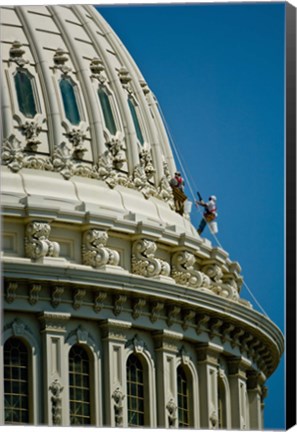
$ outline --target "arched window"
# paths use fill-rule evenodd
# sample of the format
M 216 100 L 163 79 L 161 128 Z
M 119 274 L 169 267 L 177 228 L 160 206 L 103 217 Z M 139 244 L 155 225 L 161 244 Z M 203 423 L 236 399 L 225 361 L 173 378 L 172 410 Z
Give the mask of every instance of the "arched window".
M 177 369 L 177 383 L 178 405 L 178 427 L 185 428 L 190 426 L 190 408 L 189 391 L 189 387 L 187 377 L 183 367 L 180 365 Z
M 19 69 L 16 73 L 14 77 L 15 84 L 19 109 L 23 115 L 29 118 L 33 118 L 36 115 L 37 111 L 33 88 L 34 82 L 34 78 L 27 70 Z
M 136 111 L 135 104 L 129 96 L 128 101 L 128 102 L 134 125 L 136 132 L 137 137 L 140 143 L 143 144 L 144 142 L 144 141 L 140 126 Z
M 77 91 L 75 84 L 70 77 L 66 77 L 61 79 L 59 83 L 63 102 L 66 117 L 71 123 L 75 125 L 79 124 L 80 120 L 80 116 L 78 106 L 76 91 Z
M 29 401 L 29 383 L 28 368 L 29 370 L 28 350 L 24 343 L 19 338 L 12 337 L 5 342 L 4 347 L 4 399 L 5 421 L 6 424 L 27 424 L 30 422 Z
M 72 346 L 69 353 L 69 391 L 70 413 L 70 425 L 91 425 L 91 412 L 90 389 L 90 361 L 87 352 L 79 345 L 77 344 Z
M 98 93 L 99 98 L 102 110 L 103 111 L 104 121 L 107 128 L 110 132 L 111 134 L 115 134 L 117 129 L 115 123 L 110 103 L 109 96 L 104 88 L 99 88 Z
M 144 374 L 143 367 L 140 360 L 133 353 L 128 357 L 127 364 L 127 392 L 128 414 L 128 426 L 141 426 L 145 425 L 145 418 L 144 395 Z
M 222 379 L 219 376 L 218 381 L 218 427 L 221 429 L 225 429 L 227 428 L 226 415 L 226 397 L 224 384 Z

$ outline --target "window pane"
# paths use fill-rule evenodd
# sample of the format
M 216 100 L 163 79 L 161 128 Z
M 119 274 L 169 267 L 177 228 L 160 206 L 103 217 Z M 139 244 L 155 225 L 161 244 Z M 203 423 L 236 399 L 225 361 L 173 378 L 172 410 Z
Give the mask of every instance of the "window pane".
M 103 113 L 105 124 L 107 128 L 112 134 L 116 134 L 116 127 L 111 107 L 108 94 L 106 92 L 102 87 L 98 91 L 99 98 Z
M 128 410 L 128 426 L 140 426 L 144 425 L 144 390 L 143 369 L 142 365 L 139 359 L 132 353 L 127 360 L 127 388 Z
M 79 124 L 80 120 L 80 117 L 77 102 L 75 91 L 74 86 L 75 88 L 75 85 L 70 78 L 64 78 L 60 80 L 60 88 L 62 96 L 63 103 L 66 117 L 71 123 L 75 125 Z
M 144 142 L 144 141 L 141 130 L 137 115 L 134 103 L 132 101 L 129 97 L 128 99 L 128 102 L 134 125 L 136 132 L 137 137 L 141 144 L 145 143 Z
M 88 355 L 82 347 L 78 345 L 74 345 L 69 352 L 69 387 L 70 409 L 70 421 L 71 425 L 84 425 L 82 424 L 91 425 L 90 399 L 90 368 Z
M 18 105 L 19 105 L 19 109 L 26 117 L 33 118 L 37 112 L 36 107 L 33 90 L 32 82 L 33 78 L 28 71 L 24 70 L 19 70 L 14 77 L 17 95 Z
M 25 424 L 29 423 L 29 414 L 28 399 L 29 395 L 28 364 L 28 352 L 26 347 L 20 339 L 12 337 L 4 345 L 4 389 L 5 423 L 10 424 Z
M 177 370 L 177 376 L 178 398 L 178 425 L 183 428 L 190 426 L 189 419 L 189 390 L 187 380 L 187 378 L 184 370 L 180 365 Z

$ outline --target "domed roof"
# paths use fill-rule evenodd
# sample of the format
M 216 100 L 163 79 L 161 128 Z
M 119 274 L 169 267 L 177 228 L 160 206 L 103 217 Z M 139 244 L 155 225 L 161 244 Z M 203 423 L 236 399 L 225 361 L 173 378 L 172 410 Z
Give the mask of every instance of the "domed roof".
M 1 162 L 8 167 L 9 182 L 5 182 L 5 192 L 9 193 L 9 187 L 22 196 L 41 195 L 44 200 L 59 200 L 60 206 L 78 205 L 77 201 L 114 210 L 117 214 L 129 212 L 174 226 L 182 231 L 186 230 L 195 235 L 195 231 L 188 221 L 174 211 L 172 191 L 169 182 L 175 170 L 175 164 L 156 99 L 133 60 L 114 32 L 94 7 L 85 5 L 77 6 L 40 6 L 4 7 L 1 14 L 3 42 L 2 57 L 5 68 L 2 104 L 4 141 Z M 10 172 L 19 173 L 10 178 Z

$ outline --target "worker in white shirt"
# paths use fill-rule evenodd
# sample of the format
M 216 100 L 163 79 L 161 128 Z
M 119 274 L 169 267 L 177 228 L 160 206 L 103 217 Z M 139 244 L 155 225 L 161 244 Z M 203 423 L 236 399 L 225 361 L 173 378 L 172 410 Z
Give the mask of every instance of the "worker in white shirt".
M 198 234 L 200 235 L 203 231 L 207 223 L 213 221 L 217 216 L 217 214 L 216 209 L 217 211 L 216 205 L 217 197 L 213 195 L 209 196 L 209 201 L 205 203 L 203 200 L 197 201 L 196 200 L 196 204 L 203 206 L 205 208 L 202 220 L 201 221 L 197 230 Z

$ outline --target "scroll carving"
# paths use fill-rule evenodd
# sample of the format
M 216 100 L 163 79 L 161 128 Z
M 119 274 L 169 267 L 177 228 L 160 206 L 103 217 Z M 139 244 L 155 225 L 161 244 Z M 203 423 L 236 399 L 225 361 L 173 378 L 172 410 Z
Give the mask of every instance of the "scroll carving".
M 162 275 L 165 276 L 169 276 L 170 272 L 170 265 L 165 261 L 161 259 L 156 258 L 155 255 L 157 248 L 156 243 L 150 240 L 144 239 L 134 241 L 132 249 L 132 272 L 139 275 L 147 277 L 154 277 Z
M 57 307 L 61 302 L 62 300 L 62 296 L 64 292 L 64 287 L 59 286 L 52 289 L 51 302 L 51 303 L 53 307 Z
M 99 230 L 91 229 L 87 231 L 83 234 L 82 254 L 83 264 L 91 266 L 95 268 L 100 268 L 106 265 L 111 265 L 118 266 L 120 258 L 118 252 L 114 250 L 107 248 L 106 246 L 108 239 L 108 235 L 106 231 Z
M 6 289 L 6 300 L 8 303 L 12 303 L 16 298 L 17 296 L 16 292 L 18 287 L 18 284 L 15 282 L 9 282 Z
M 209 279 L 199 271 L 194 269 L 194 265 L 197 260 L 193 254 L 186 251 L 179 251 L 174 254 L 172 258 L 172 276 L 178 284 L 184 285 L 193 288 L 199 288 L 203 286 L 207 286 Z
M 103 301 L 106 299 L 107 295 L 107 293 L 105 292 L 96 291 L 94 295 L 94 309 L 97 313 L 101 311 L 104 305 L 103 306 Z
M 60 249 L 58 242 L 53 242 L 48 239 L 51 229 L 49 224 L 45 222 L 39 222 L 35 221 L 27 225 L 26 229 L 25 246 L 26 256 L 34 260 L 42 260 L 46 256 L 54 257 L 58 257 Z
M 41 290 L 42 286 L 39 284 L 33 284 L 31 287 L 29 294 L 29 303 L 32 305 L 36 304 L 38 302 L 39 298 L 39 294 Z
M 127 300 L 127 296 L 123 295 L 116 295 L 114 301 L 114 313 L 116 316 L 120 314 L 121 313 L 123 309 L 123 305 L 126 301 Z
M 75 290 L 73 297 L 73 308 L 77 310 L 78 309 L 82 306 L 83 300 L 86 294 L 86 291 L 87 290 L 78 288 L 78 289 Z
M 133 308 L 132 317 L 135 319 L 139 318 L 141 314 L 146 303 L 146 300 L 141 298 L 136 300 L 135 301 L 133 304 Z
M 52 394 L 51 398 L 52 406 L 52 421 L 54 425 L 61 425 L 62 421 L 62 405 L 61 392 L 63 391 L 63 387 L 60 383 L 58 379 L 55 379 L 49 388 Z

